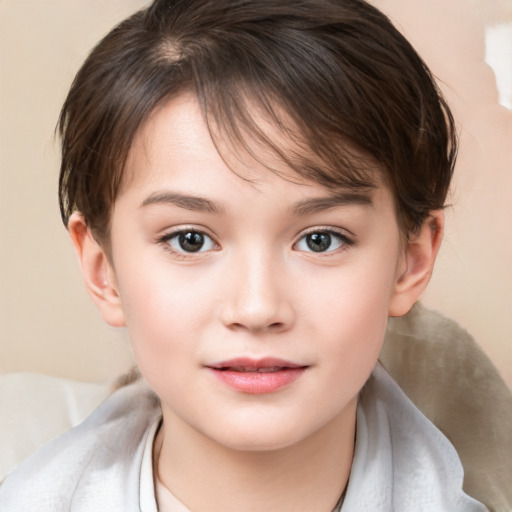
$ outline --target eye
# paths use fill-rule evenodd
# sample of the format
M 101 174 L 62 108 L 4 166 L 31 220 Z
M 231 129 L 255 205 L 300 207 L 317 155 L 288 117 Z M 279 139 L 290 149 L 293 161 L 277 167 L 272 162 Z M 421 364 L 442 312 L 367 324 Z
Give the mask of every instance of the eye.
M 188 229 L 176 232 L 166 236 L 161 240 L 166 243 L 167 243 L 174 252 L 181 253 L 194 253 L 203 252 L 216 249 L 217 245 L 210 236 L 200 231 Z
M 302 251 L 319 253 L 332 252 L 347 245 L 352 245 L 353 242 L 346 236 L 340 233 L 330 230 L 319 230 L 308 233 L 298 240 L 295 247 L 299 250 Z

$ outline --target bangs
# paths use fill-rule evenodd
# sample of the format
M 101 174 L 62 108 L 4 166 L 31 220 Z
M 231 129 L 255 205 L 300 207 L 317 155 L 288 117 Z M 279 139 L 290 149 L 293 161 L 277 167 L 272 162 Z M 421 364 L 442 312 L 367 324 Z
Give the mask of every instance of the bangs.
M 376 187 L 378 182 L 382 182 L 384 173 L 374 158 L 339 133 L 318 129 L 319 122 L 308 116 L 310 123 L 303 122 L 303 118 L 284 106 L 281 98 L 272 98 L 267 90 L 263 95 L 260 89 L 251 90 L 246 86 L 231 83 L 222 88 L 222 94 L 216 94 L 212 101 L 211 91 L 205 91 L 198 87 L 197 96 L 212 139 L 220 155 L 235 173 L 239 174 L 234 166 L 226 161 L 225 155 L 229 152 L 230 156 L 235 155 L 243 164 L 247 157 L 257 162 L 270 171 L 289 181 L 313 181 L 330 189 L 335 188 L 355 189 Z

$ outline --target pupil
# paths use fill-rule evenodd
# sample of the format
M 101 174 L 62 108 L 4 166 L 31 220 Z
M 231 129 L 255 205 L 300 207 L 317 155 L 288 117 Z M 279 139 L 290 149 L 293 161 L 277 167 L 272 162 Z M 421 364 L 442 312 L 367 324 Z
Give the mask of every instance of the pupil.
M 201 233 L 195 232 L 187 232 L 179 235 L 179 242 L 181 247 L 184 251 L 191 252 L 196 252 L 200 250 L 204 244 L 204 237 Z
M 310 249 L 315 252 L 322 252 L 330 248 L 331 242 L 331 236 L 327 233 L 314 233 L 307 236 L 306 241 L 307 244 Z

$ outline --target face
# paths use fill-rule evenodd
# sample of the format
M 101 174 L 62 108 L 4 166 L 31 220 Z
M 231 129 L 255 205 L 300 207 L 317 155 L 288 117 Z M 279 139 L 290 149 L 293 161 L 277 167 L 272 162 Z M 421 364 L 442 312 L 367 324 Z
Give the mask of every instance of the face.
M 339 421 L 355 422 L 356 396 L 375 365 L 384 336 L 389 309 L 405 261 L 391 193 L 384 187 L 362 193 L 334 192 L 312 182 L 289 182 L 248 159 L 232 159 L 233 173 L 215 149 L 194 97 L 183 96 L 158 109 L 137 135 L 129 156 L 126 178 L 116 201 L 111 224 L 111 270 L 137 363 L 146 380 L 161 398 L 165 424 L 180 425 L 226 447 L 254 450 L 276 449 L 297 443 Z

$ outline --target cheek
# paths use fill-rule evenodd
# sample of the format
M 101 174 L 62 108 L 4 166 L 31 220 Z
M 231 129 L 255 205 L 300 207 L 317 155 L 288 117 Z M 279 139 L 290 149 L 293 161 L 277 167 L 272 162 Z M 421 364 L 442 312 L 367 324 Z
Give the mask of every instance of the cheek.
M 384 339 L 388 317 L 389 302 L 394 289 L 395 279 L 394 261 L 391 257 L 386 263 L 375 257 L 365 265 L 356 265 L 339 273 L 339 279 L 331 278 L 326 284 L 326 293 L 320 294 L 318 288 L 313 296 L 308 297 L 306 310 L 310 311 L 317 320 L 310 328 L 318 330 L 316 338 L 322 346 L 321 350 L 332 362 L 333 374 L 341 365 L 345 373 L 353 373 L 356 379 L 359 372 L 365 373 L 371 371 L 378 357 Z
M 137 269 L 126 266 L 121 274 L 126 278 L 118 284 L 133 352 L 136 360 L 143 374 L 156 373 L 161 369 L 165 375 L 169 370 L 168 365 L 193 351 L 198 342 L 204 319 L 210 316 L 209 308 L 212 301 L 209 284 L 197 276 L 192 278 L 186 268 L 171 272 L 169 265 L 152 263 L 144 273 L 138 273 Z

